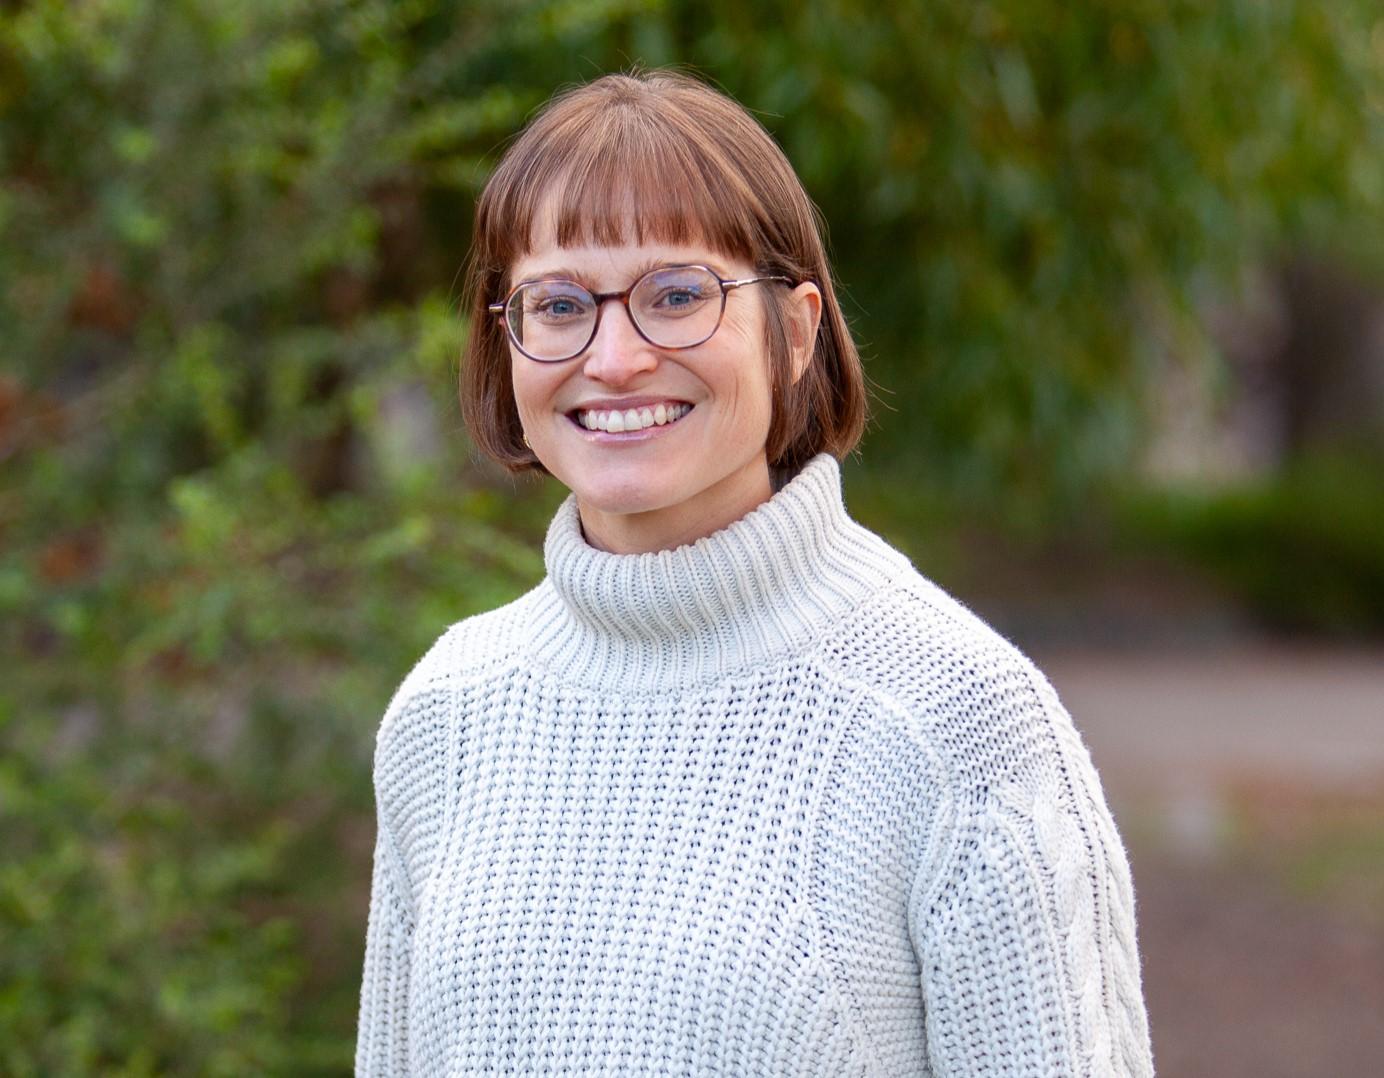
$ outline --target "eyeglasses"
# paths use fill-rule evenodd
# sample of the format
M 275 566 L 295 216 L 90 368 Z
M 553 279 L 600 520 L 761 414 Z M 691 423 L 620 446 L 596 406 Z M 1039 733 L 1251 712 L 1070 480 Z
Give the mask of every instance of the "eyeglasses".
M 606 301 L 621 299 L 636 331 L 650 344 L 663 349 L 685 349 L 704 343 L 719 329 L 729 290 L 765 281 L 793 284 L 790 277 L 776 275 L 725 280 L 708 267 L 699 264 L 656 268 L 646 273 L 623 292 L 593 293 L 570 279 L 545 279 L 519 283 L 502 302 L 487 306 L 490 313 L 503 316 L 510 340 L 521 353 L 538 362 L 561 362 L 582 354 L 594 340 Z

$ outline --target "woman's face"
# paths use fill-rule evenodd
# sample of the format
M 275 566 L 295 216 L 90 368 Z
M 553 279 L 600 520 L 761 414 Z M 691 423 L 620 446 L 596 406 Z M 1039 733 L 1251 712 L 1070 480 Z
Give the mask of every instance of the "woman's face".
M 584 353 L 565 361 L 539 364 L 510 346 L 514 395 L 525 434 L 540 462 L 576 495 L 587 542 L 618 554 L 667 549 L 698 539 L 736 520 L 771 495 L 765 447 L 771 418 L 771 387 L 761 289 L 788 287 L 766 282 L 729 290 L 720 328 L 703 344 L 681 350 L 661 349 L 639 336 L 619 299 L 604 303 L 596 336 Z M 512 282 L 559 277 L 574 280 L 593 293 L 624 291 L 652 267 L 703 264 L 725 279 L 755 277 L 754 266 L 702 246 L 641 245 L 558 247 L 550 224 L 536 226 L 533 249 L 512 268 Z M 665 411 L 690 406 L 676 421 L 620 432 L 586 429 L 580 413 L 647 409 L 657 417 L 659 404 Z M 816 288 L 809 283 L 812 326 L 815 337 Z

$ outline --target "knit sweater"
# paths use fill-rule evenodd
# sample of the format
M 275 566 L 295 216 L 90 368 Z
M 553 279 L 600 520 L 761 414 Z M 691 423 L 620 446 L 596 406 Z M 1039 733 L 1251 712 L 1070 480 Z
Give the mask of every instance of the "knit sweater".
M 574 496 L 559 507 L 545 538 L 546 579 L 512 603 L 453 624 L 402 682 L 381 723 L 373 762 L 378 821 L 355 1064 L 357 1075 L 632 1074 L 763 1076 L 1152 1075 L 1128 863 L 1090 757 L 1052 687 L 1027 658 L 845 511 L 838 462 L 824 453 L 741 520 L 679 549 L 627 556 L 599 551 L 585 542 Z

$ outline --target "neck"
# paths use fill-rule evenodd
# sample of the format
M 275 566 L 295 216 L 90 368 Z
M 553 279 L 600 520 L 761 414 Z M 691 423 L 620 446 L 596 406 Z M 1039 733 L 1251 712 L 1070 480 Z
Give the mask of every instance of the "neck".
M 812 460 L 777 493 L 721 530 L 675 548 L 629 555 L 598 550 L 583 536 L 575 496 L 568 496 L 551 523 L 544 548 L 548 577 L 529 625 L 531 656 L 548 669 L 605 691 L 628 692 L 687 687 L 782 655 L 829 631 L 832 622 L 910 570 L 908 559 L 847 516 L 842 498 L 839 465 L 825 452 Z
M 582 532 L 586 542 L 595 549 L 613 554 L 638 554 L 670 550 L 690 544 L 735 522 L 770 498 L 773 490 L 767 459 L 762 455 L 691 498 L 666 508 L 630 513 L 606 512 L 589 505 L 578 503 Z

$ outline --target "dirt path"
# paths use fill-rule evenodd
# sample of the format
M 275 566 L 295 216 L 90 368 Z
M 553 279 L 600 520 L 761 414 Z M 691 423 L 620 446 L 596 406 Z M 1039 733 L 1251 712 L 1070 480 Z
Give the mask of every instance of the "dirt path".
M 1203 653 L 1104 653 L 1088 650 L 1032 655 L 1053 682 L 1092 752 L 1132 856 L 1145 984 L 1158 1072 L 1164 1078 L 1295 1078 L 1384 1073 L 1384 914 L 1377 899 L 1384 876 L 1384 652 L 1335 653 L 1273 646 Z M 1294 897 L 1284 883 L 1303 866 L 1325 864 L 1349 885 Z M 1353 805 L 1347 831 L 1331 827 L 1331 807 Z M 1267 826 L 1246 829 L 1246 812 Z M 1330 841 L 1337 846 L 1323 854 L 1310 846 Z
M 1132 856 L 1145 987 L 1157 1070 L 1161 1078 L 1329 1078 L 1380 1074 L 1384 1059 L 1384 933 L 1328 905 L 1299 901 L 1283 894 L 1273 878 L 1222 867 L 1143 855 L 1137 849 Z
M 1261 778 L 1281 778 L 1322 788 L 1358 787 L 1384 779 L 1384 651 L 1332 651 L 1249 646 L 1206 653 L 1139 653 L 1061 652 L 1033 657 L 1053 682 L 1091 750 L 1098 767 L 1130 793 L 1150 793 L 1249 774 Z

